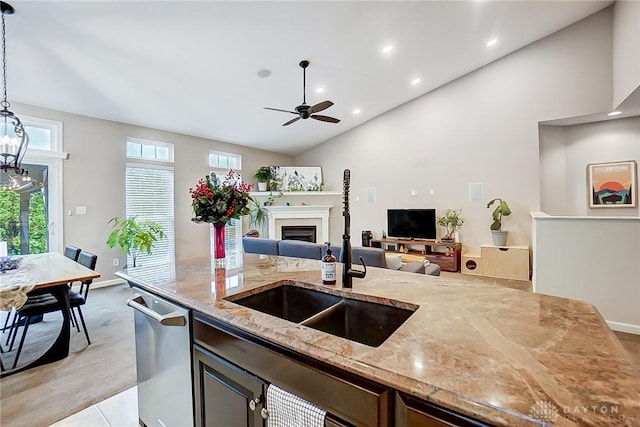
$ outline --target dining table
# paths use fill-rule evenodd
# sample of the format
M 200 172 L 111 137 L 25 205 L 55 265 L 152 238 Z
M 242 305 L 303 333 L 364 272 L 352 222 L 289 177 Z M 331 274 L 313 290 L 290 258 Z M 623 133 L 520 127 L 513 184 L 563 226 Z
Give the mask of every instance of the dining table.
M 57 252 L 40 253 L 12 257 L 18 260 L 16 268 L 0 272 L 0 310 L 6 311 L 8 317 L 13 309 L 17 310 L 24 305 L 30 292 L 41 289 L 45 289 L 53 295 L 64 309 L 61 310 L 63 319 L 59 334 L 48 349 L 39 358 L 12 369 L 6 371 L 4 363 L 0 378 L 38 366 L 60 360 L 68 356 L 69 352 L 70 331 L 71 327 L 69 309 L 69 285 L 74 282 L 94 279 L 100 277 L 98 273 Z

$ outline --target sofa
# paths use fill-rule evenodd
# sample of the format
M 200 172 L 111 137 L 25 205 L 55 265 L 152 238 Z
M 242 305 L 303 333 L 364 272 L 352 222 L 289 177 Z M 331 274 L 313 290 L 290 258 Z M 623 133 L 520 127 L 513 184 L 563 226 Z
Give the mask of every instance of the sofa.
M 245 236 L 243 240 L 244 253 L 251 253 L 313 259 L 321 260 L 326 252 L 326 245 L 296 240 L 278 240 Z M 356 266 L 360 264 L 359 258 L 362 257 L 366 265 L 370 267 L 374 267 L 387 268 L 387 264 L 385 251 L 379 248 L 363 247 L 352 247 L 352 263 Z M 433 263 L 426 265 L 421 262 L 411 262 L 403 265 L 396 270 L 432 275 L 433 276 L 439 276 L 441 270 L 439 265 Z M 341 246 L 331 245 L 332 254 L 340 261 L 341 250 Z

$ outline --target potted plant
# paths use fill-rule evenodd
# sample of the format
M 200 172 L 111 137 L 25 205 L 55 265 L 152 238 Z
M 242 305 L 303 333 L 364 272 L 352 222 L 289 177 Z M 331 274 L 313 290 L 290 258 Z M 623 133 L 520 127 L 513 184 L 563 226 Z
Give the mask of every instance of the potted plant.
M 138 256 L 141 252 L 152 253 L 152 248 L 156 241 L 165 237 L 164 229 L 160 224 L 150 221 L 137 221 L 135 216 L 123 219 L 118 217 L 113 217 L 108 223 L 113 225 L 113 230 L 109 235 L 106 243 L 111 249 L 117 246 L 122 254 L 128 254 L 132 256 L 133 262 L 133 267 L 136 267 L 136 261 Z
M 436 221 L 437 224 L 446 228 L 447 233 L 441 238 L 442 241 L 447 242 L 454 242 L 454 232 L 458 229 L 463 225 L 464 221 L 461 215 L 461 209 L 447 209 L 442 216 L 439 216 Z
M 491 224 L 490 229 L 492 232 L 492 238 L 495 246 L 506 246 L 507 237 L 508 231 L 502 231 L 501 229 L 503 216 L 507 216 L 511 214 L 511 210 L 508 205 L 507 202 L 499 198 L 496 198 L 487 203 L 487 208 L 490 208 L 496 202 L 496 206 L 492 213 L 493 222 Z
M 273 169 L 269 166 L 262 166 L 254 173 L 254 178 L 258 184 L 258 191 L 266 191 L 270 180 L 274 179 L 275 175 Z

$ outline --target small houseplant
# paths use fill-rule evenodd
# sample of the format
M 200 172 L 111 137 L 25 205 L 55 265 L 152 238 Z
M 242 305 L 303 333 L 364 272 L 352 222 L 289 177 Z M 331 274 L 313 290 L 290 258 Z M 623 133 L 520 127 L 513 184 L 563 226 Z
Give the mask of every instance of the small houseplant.
M 266 191 L 268 186 L 269 181 L 275 178 L 274 170 L 269 166 L 262 166 L 254 173 L 254 178 L 258 184 L 258 191 Z
M 464 221 L 461 215 L 461 209 L 447 209 L 442 216 L 439 216 L 436 221 L 437 224 L 446 228 L 447 233 L 443 236 L 441 240 L 450 242 L 454 240 L 454 232 L 458 229 L 463 225 Z
M 496 206 L 492 213 L 492 222 L 490 228 L 492 235 L 493 242 L 495 246 L 506 246 L 507 237 L 508 231 L 504 231 L 501 229 L 503 216 L 508 216 L 511 214 L 511 210 L 508 205 L 507 202 L 500 198 L 496 198 L 487 203 L 487 208 L 491 208 L 495 202 Z
M 143 252 L 151 255 L 153 246 L 156 241 L 165 237 L 164 229 L 160 224 L 150 221 L 137 221 L 134 216 L 127 218 L 114 217 L 107 224 L 112 224 L 113 229 L 108 238 L 106 244 L 111 248 L 118 247 L 121 253 L 131 255 L 133 262 L 133 267 L 137 267 L 136 263 L 138 255 Z

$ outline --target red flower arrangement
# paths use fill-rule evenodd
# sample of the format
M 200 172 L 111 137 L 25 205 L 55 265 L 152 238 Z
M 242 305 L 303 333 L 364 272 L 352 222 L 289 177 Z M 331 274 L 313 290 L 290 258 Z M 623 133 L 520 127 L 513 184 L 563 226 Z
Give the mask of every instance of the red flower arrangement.
M 250 210 L 248 206 L 251 199 L 249 192 L 252 187 L 252 185 L 241 182 L 240 175 L 232 170 L 221 180 L 213 173 L 213 179 L 207 175 L 204 180 L 201 178 L 195 188 L 188 188 L 192 198 L 192 207 L 195 216 L 191 219 L 195 222 L 218 223 L 226 224 L 230 218 L 239 218 L 240 216 L 249 214 Z

